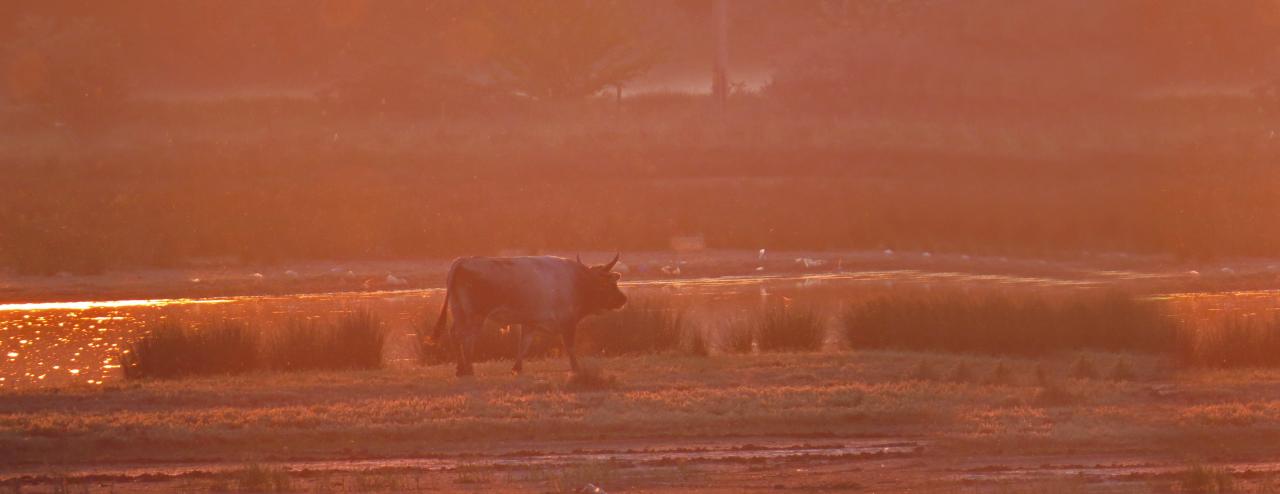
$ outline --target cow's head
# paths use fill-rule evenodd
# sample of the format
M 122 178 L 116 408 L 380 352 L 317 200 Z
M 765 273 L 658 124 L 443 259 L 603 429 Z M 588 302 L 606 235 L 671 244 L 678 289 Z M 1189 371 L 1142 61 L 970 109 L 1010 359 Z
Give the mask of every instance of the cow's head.
M 582 297 L 586 307 L 590 312 L 621 309 L 627 302 L 627 298 L 617 286 L 621 275 L 611 270 L 619 260 L 620 254 L 614 257 L 609 263 L 601 265 L 587 266 L 578 259 L 578 263 L 583 267 Z

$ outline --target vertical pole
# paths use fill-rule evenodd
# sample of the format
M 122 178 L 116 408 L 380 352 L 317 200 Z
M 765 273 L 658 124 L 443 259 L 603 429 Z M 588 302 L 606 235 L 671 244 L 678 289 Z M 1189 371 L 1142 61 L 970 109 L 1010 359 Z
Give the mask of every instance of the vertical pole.
M 724 109 L 726 105 L 729 90 L 727 73 L 728 55 L 728 0 L 713 0 L 713 22 L 715 53 L 713 67 L 712 94 L 719 108 Z

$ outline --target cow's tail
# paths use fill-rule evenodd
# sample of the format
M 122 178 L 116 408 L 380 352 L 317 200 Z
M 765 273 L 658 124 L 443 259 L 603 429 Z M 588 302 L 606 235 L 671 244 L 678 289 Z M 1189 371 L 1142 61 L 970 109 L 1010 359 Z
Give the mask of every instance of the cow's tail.
M 451 295 L 454 291 L 454 279 L 459 263 L 463 259 L 458 259 L 454 261 L 449 270 L 446 279 L 446 291 L 444 301 L 439 315 L 433 330 L 431 341 L 435 342 L 439 342 L 442 334 L 446 326 L 448 317 L 448 307 Z

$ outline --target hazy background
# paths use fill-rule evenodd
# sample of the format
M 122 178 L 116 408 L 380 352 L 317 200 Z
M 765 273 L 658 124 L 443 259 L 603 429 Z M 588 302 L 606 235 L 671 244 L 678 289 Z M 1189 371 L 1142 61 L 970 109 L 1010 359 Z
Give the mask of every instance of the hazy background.
M 256 263 L 308 259 L 381 259 L 555 249 L 666 249 L 672 236 L 702 236 L 715 248 L 910 249 L 1055 257 L 1111 250 L 1184 258 L 1280 255 L 1278 156 L 1280 4 L 1265 0 L 949 1 L 729 0 L 729 97 L 723 109 L 709 97 L 713 45 L 711 0 L 559 1 L 127 1 L 21 1 L 0 3 L 0 186 L 0 269 L 35 274 L 207 263 Z

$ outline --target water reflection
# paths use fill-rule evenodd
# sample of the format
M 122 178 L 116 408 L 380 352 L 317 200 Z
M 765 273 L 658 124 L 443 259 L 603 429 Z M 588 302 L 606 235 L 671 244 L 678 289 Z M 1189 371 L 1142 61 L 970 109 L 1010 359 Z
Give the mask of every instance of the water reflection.
M 390 326 L 386 357 L 394 364 L 412 361 L 414 328 L 433 317 L 443 291 L 439 289 L 418 290 L 304 294 L 300 295 L 19 304 L 0 304 L 0 389 L 75 383 L 92 387 L 121 377 L 118 358 L 154 322 L 171 318 L 196 327 L 213 322 L 230 320 L 247 322 L 268 330 L 296 319 L 332 319 L 359 309 L 371 310 Z M 624 282 L 624 289 L 639 297 L 649 293 L 675 294 L 686 300 L 689 306 L 710 312 L 754 307 L 773 296 L 820 304 L 838 304 L 899 288 L 968 290 L 972 289 L 1065 290 L 1094 289 L 1111 285 L 1117 275 L 1133 278 L 1132 274 L 1108 273 L 1104 276 L 1081 279 L 902 270 L 766 276 L 733 276 L 710 278 Z M 1275 316 L 1280 305 L 1280 289 L 1216 293 L 1182 293 L 1157 297 L 1178 318 L 1205 321 L 1225 313 Z

